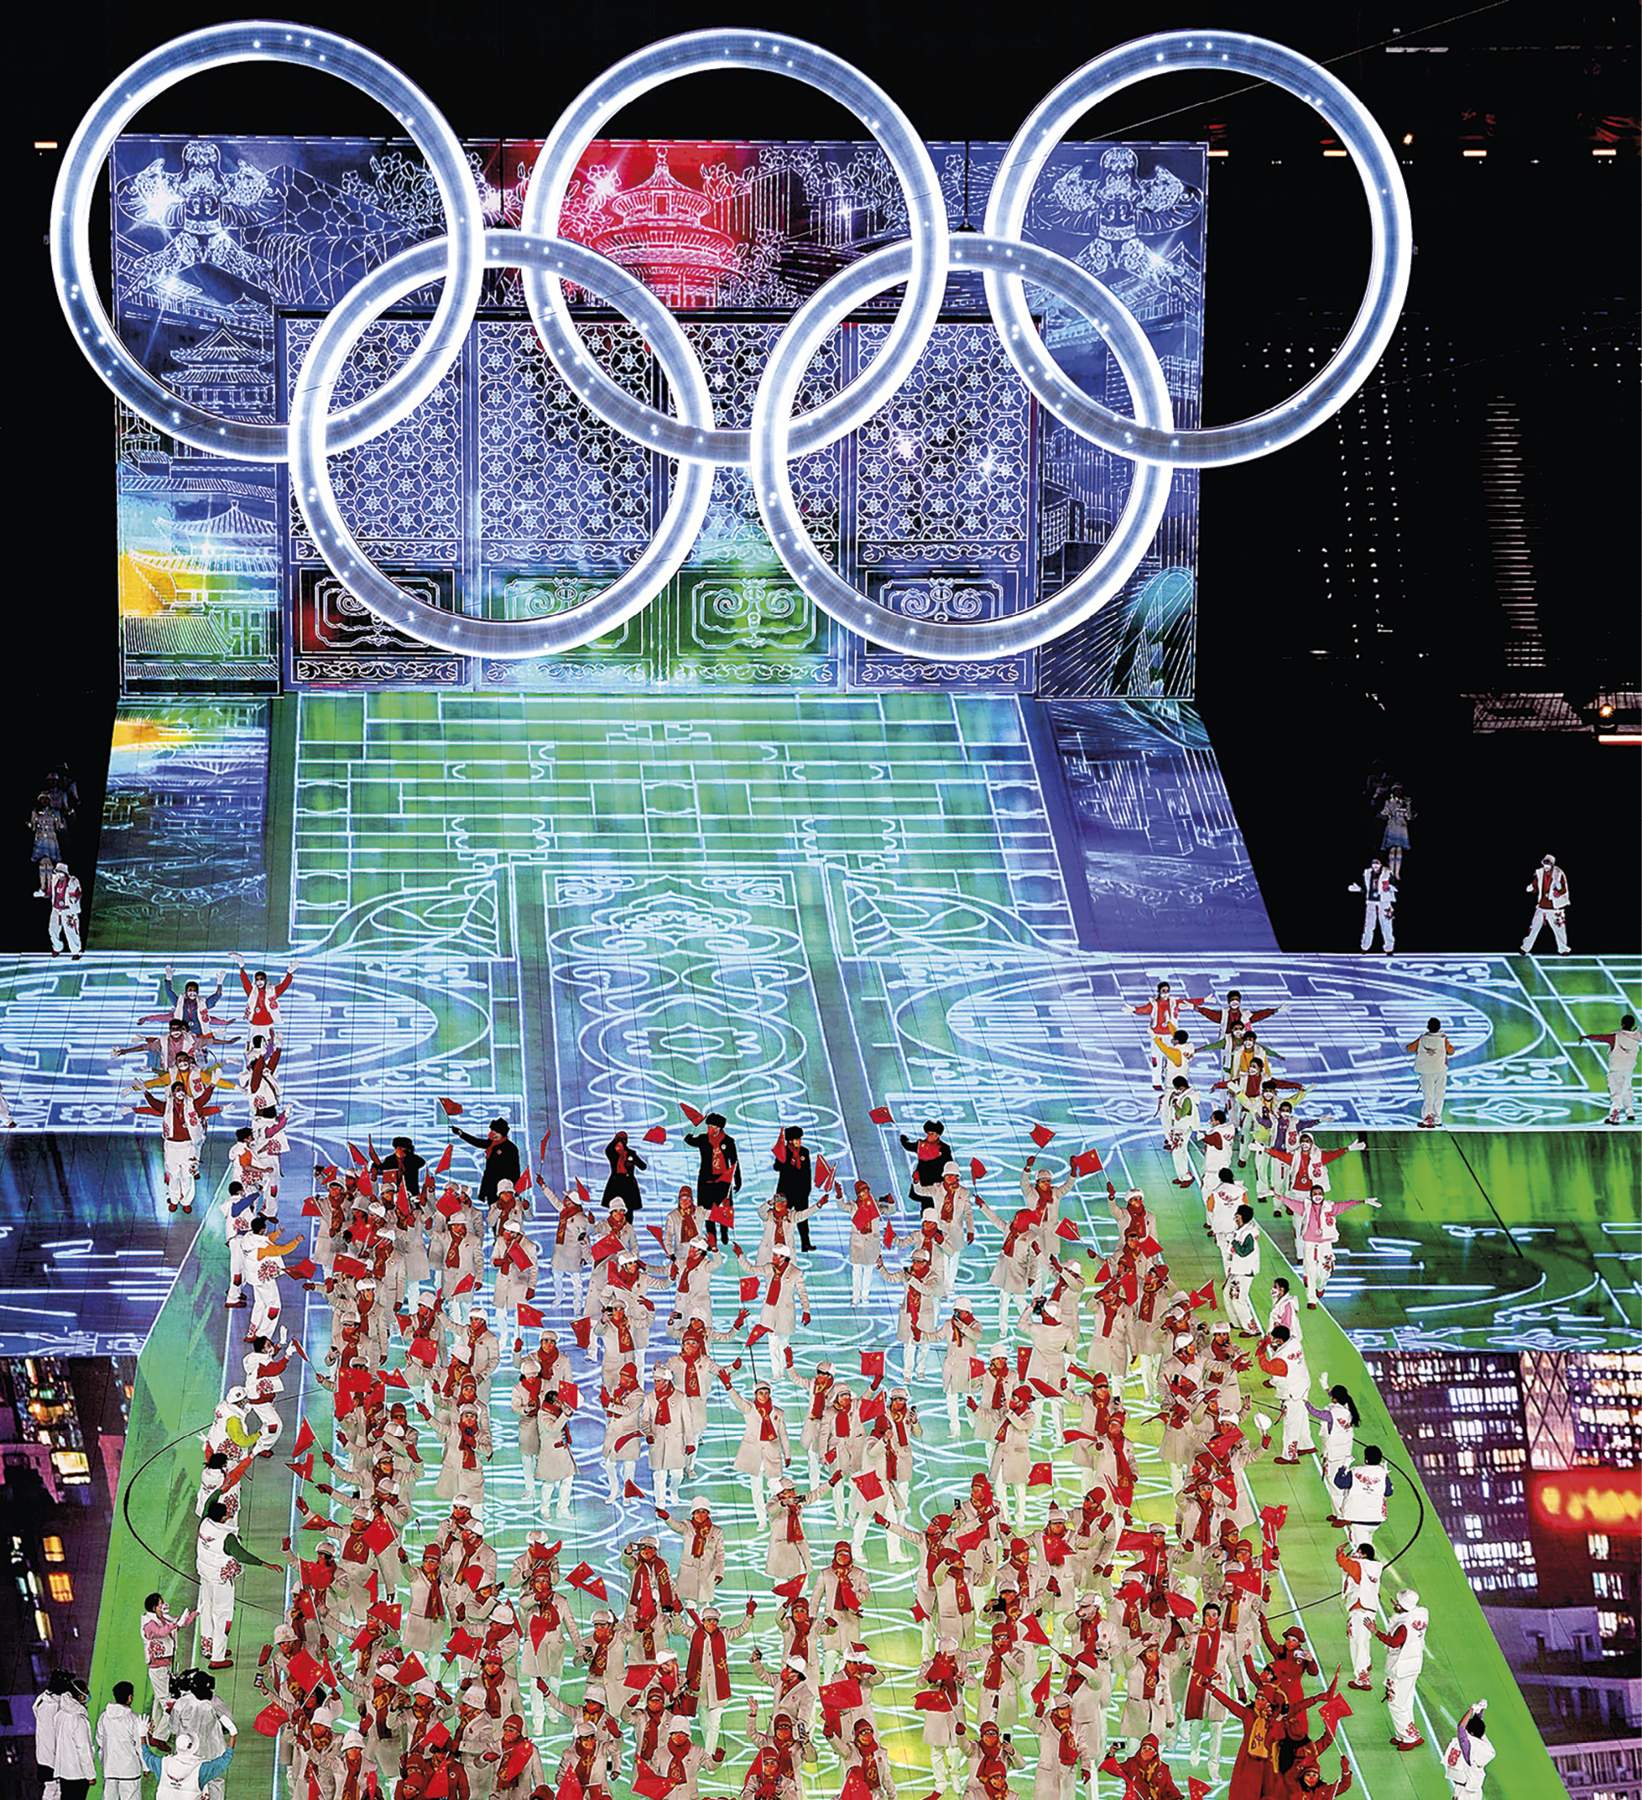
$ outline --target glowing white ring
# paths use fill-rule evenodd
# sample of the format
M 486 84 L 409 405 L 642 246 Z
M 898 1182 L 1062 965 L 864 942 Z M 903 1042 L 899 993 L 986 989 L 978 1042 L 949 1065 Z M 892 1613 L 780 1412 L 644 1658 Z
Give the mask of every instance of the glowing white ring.
M 840 392 L 792 425 L 793 454 L 812 452 L 846 435 L 873 415 L 902 383 L 929 340 L 943 299 L 948 233 L 945 202 L 927 146 L 892 99 L 852 65 L 814 45 L 778 34 L 726 29 L 689 33 L 653 44 L 614 65 L 568 107 L 541 148 L 529 182 L 521 223 L 525 232 L 544 237 L 559 233 L 562 202 L 582 151 L 612 115 L 647 91 L 688 73 L 731 68 L 762 70 L 805 82 L 855 113 L 884 150 L 906 198 L 911 251 L 906 293 L 892 328 L 872 365 Z M 746 467 L 753 457 L 750 432 L 726 429 L 701 435 L 621 390 L 586 358 L 576 361 L 581 345 L 559 283 L 526 271 L 523 288 L 529 312 L 560 374 L 601 420 L 673 457 Z
M 711 496 L 712 470 L 703 463 L 685 463 L 655 535 L 634 564 L 605 589 L 566 613 L 535 620 L 482 620 L 446 612 L 407 595 L 367 558 L 341 516 L 326 463 L 328 430 L 346 426 L 352 411 L 328 412 L 336 378 L 364 329 L 394 302 L 439 276 L 447 250 L 445 240 L 434 240 L 397 255 L 351 290 L 320 326 L 303 365 L 288 425 L 292 485 L 320 553 L 337 578 L 379 618 L 438 648 L 455 653 L 513 659 L 572 650 L 614 629 L 643 609 L 682 565 L 701 528 Z M 663 368 L 687 428 L 711 431 L 715 419 L 704 372 L 681 326 L 663 302 L 627 272 L 582 245 L 493 230 L 485 235 L 486 259 L 496 267 L 531 267 L 594 292 L 626 314 L 645 335 Z
M 769 358 L 753 414 L 753 486 L 771 539 L 784 564 L 808 597 L 834 620 L 868 639 L 910 655 L 946 660 L 994 660 L 1025 651 L 1087 619 L 1119 591 L 1149 548 L 1165 510 L 1173 472 L 1153 463 L 1139 463 L 1119 522 L 1093 563 L 1058 593 L 1016 614 L 972 625 L 932 624 L 898 616 L 868 599 L 841 577 L 815 549 L 795 505 L 788 468 L 792 434 L 791 409 L 804 371 L 828 334 L 863 301 L 907 278 L 913 247 L 904 241 L 874 252 L 830 279 L 786 325 Z M 1166 433 L 1174 415 L 1159 357 L 1132 314 L 1094 277 L 1046 248 L 962 233 L 950 239 L 953 265 L 1005 271 L 1027 277 L 1085 313 L 1096 324 L 1125 374 L 1141 425 Z M 1091 404 L 1049 359 L 1018 348 L 1017 363 L 1028 386 L 1049 409 L 1078 431 Z
M 1347 337 L 1328 364 L 1292 397 L 1266 412 L 1227 426 L 1160 431 L 1141 429 L 1096 404 L 1085 434 L 1116 455 L 1178 466 L 1219 466 L 1257 458 L 1293 442 L 1333 415 L 1365 381 L 1395 330 L 1408 285 L 1413 245 L 1409 202 L 1396 157 L 1375 121 L 1356 96 L 1316 63 L 1277 43 L 1244 34 L 1176 31 L 1136 40 L 1096 58 L 1063 80 L 1026 119 L 1002 160 L 988 204 L 984 229 L 1000 239 L 1019 237 L 1035 180 L 1071 125 L 1097 102 L 1150 76 L 1185 69 L 1218 70 L 1258 76 L 1305 100 L 1334 129 L 1356 165 L 1369 203 L 1372 226 L 1371 264 L 1364 300 Z M 1024 376 L 1024 331 L 1036 342 L 1021 281 L 989 272 L 985 279 L 989 303 L 1009 357 Z
M 458 356 L 480 297 L 483 223 L 466 154 L 447 121 L 422 91 L 392 65 L 356 43 L 330 33 L 272 21 L 245 21 L 214 26 L 171 40 L 126 69 L 92 105 L 71 141 L 55 188 L 50 233 L 52 266 L 60 303 L 81 349 L 100 377 L 128 406 L 164 433 L 201 450 L 259 462 L 283 461 L 288 437 L 283 426 L 224 419 L 171 393 L 143 369 L 120 339 L 97 294 L 89 248 L 89 212 L 103 163 L 124 125 L 141 107 L 188 75 L 235 62 L 286 62 L 335 76 L 383 103 L 421 150 L 433 173 L 445 212 L 450 258 L 444 293 L 418 354 L 356 409 L 333 449 L 352 448 L 399 422 L 427 397 Z

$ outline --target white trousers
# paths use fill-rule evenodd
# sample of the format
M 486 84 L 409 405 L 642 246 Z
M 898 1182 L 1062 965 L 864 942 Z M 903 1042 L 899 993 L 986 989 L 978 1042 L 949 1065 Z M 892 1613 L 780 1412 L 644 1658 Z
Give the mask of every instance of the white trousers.
M 1616 1116 L 1622 1112 L 1629 1116 L 1634 1116 L 1634 1100 L 1632 1092 L 1633 1068 L 1615 1068 L 1610 1066 L 1607 1077 L 1607 1086 L 1610 1103 L 1610 1114 Z
M 191 1206 L 194 1200 L 198 1169 L 198 1145 L 190 1140 L 176 1142 L 166 1137 L 163 1141 L 164 1176 L 167 1202 L 180 1206 Z
M 1421 1094 L 1422 1117 L 1441 1123 L 1447 1080 L 1447 1068 L 1445 1064 L 1434 1070 L 1421 1071 L 1419 1075 Z
M 1334 1243 L 1304 1241 L 1301 1246 L 1304 1281 L 1308 1299 L 1320 1302 L 1334 1266 Z
M 234 1606 L 235 1586 L 234 1582 L 213 1578 L 200 1582 L 198 1636 L 200 1653 L 207 1661 L 220 1660 L 229 1656 L 229 1634 Z
M 1394 948 L 1393 906 L 1388 903 L 1381 903 L 1370 900 L 1366 903 L 1363 930 L 1359 948 L 1365 952 L 1371 949 L 1376 925 L 1381 933 L 1385 953 L 1390 954 Z
M 1565 909 L 1544 909 L 1536 907 L 1533 913 L 1530 928 L 1522 946 L 1523 953 L 1528 953 L 1537 941 L 1542 929 L 1549 924 L 1559 954 L 1568 953 Z
M 78 911 L 69 911 L 51 907 L 48 929 L 50 943 L 54 953 L 61 952 L 66 937 L 67 947 L 74 956 L 79 956 L 81 952 L 80 916 Z
M 1372 1671 L 1372 1654 L 1371 1615 L 1364 1609 L 1356 1608 L 1348 1616 L 1348 1648 L 1353 1678 L 1360 1680 L 1368 1678 Z
M 1417 1735 L 1413 1721 L 1413 1712 L 1417 1676 L 1405 1675 L 1391 1678 L 1388 1682 L 1388 1706 L 1393 1736 L 1406 1739 Z

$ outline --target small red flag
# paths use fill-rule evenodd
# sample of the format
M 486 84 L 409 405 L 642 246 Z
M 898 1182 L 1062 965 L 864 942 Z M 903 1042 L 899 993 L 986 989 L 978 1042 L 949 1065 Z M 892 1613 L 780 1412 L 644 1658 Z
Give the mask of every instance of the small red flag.
M 367 1157 L 355 1145 L 349 1142 L 347 1147 L 354 1162 L 361 1170 L 367 1166 Z
M 621 1239 L 615 1232 L 608 1232 L 593 1244 L 590 1253 L 595 1263 L 606 1260 L 619 1254 L 624 1247 Z
M 876 1390 L 884 1377 L 885 1369 L 885 1353 L 881 1351 L 862 1351 L 860 1355 L 861 1371 L 864 1377 L 870 1378 L 872 1389 Z
M 463 1202 L 453 1190 L 447 1190 L 443 1196 L 436 1202 L 436 1210 L 447 1219 L 452 1217 L 463 1209 Z
M 650 1128 L 644 1133 L 643 1142 L 651 1144 L 666 1144 L 666 1131 L 664 1126 L 658 1124 Z
M 761 1338 L 770 1334 L 768 1327 L 761 1324 L 753 1328 L 746 1341 L 749 1349 L 754 1348 Z
M 408 1390 L 408 1383 L 402 1371 L 396 1369 L 384 1371 L 382 1378 L 384 1387 L 391 1387 Z
M 1189 1296 L 1189 1308 L 1206 1307 L 1212 1310 L 1216 1308 L 1216 1302 L 1213 1278 L 1201 1288 L 1191 1292 Z
M 1035 1124 L 1031 1130 L 1030 1135 L 1033 1142 L 1040 1149 L 1046 1147 L 1056 1134 L 1053 1130 L 1040 1124 Z
M 868 1116 L 874 1124 L 885 1125 L 893 1122 L 893 1112 L 888 1106 L 879 1105 L 870 1110 Z
M 804 1577 L 800 1575 L 774 1585 L 772 1590 L 775 1595 L 786 1600 L 792 1600 L 801 1596 L 804 1586 Z
M 1196 1611 L 1194 1604 L 1185 1595 L 1171 1591 L 1167 1596 L 1168 1605 L 1175 1616 L 1184 1620 L 1194 1618 Z
M 587 1189 L 581 1179 L 577 1177 L 573 1182 L 580 1204 L 587 1207 L 591 1207 L 591 1199 Z
M 365 1542 L 377 1556 L 381 1556 L 395 1543 L 395 1534 L 389 1521 L 385 1518 L 377 1518 L 361 1534 Z
M 473 1274 L 469 1273 L 458 1282 L 452 1291 L 452 1298 L 474 1290 L 475 1286 L 475 1279 Z
M 293 1456 L 300 1456 L 306 1449 L 315 1444 L 316 1438 L 310 1423 L 305 1416 L 301 1422 L 293 1449 Z
M 859 1409 L 860 1417 L 864 1425 L 886 1414 L 886 1396 L 880 1391 L 870 1393 L 863 1401 Z
M 888 1249 L 893 1247 L 896 1235 L 892 1224 L 886 1223 L 883 1235 L 883 1247 Z
M 545 1128 L 539 1144 L 538 1155 L 538 1163 L 545 1161 L 546 1148 L 551 1135 L 550 1129 Z
M 1074 1174 L 1081 1176 L 1097 1172 L 1103 1168 L 1103 1163 L 1097 1151 L 1087 1150 L 1074 1155 L 1071 1164 Z
M 1075 1242 L 1080 1239 L 1081 1234 L 1076 1224 L 1069 1219 L 1062 1219 L 1056 1227 L 1056 1236 L 1063 1240 Z
M 645 1769 L 633 1778 L 631 1785 L 633 1792 L 641 1796 L 641 1800 L 666 1800 L 666 1796 L 670 1793 L 674 1783 L 651 1770 Z
M 1032 1345 L 1018 1345 L 1015 1354 L 1018 1379 L 1024 1380 L 1032 1352 Z
M 1341 1720 L 1352 1715 L 1353 1710 L 1342 1694 L 1336 1692 L 1325 1697 L 1317 1704 L 1317 1711 L 1325 1726 L 1330 1732 L 1337 1732 Z
M 824 1194 L 832 1189 L 835 1179 L 835 1170 L 824 1156 L 816 1156 L 814 1167 L 814 1179 L 816 1187 Z
M 336 1570 L 331 1566 L 318 1560 L 312 1561 L 300 1560 L 301 1585 L 317 1592 L 329 1588 L 335 1580 Z
M 297 1262 L 289 1266 L 287 1272 L 296 1279 L 304 1281 L 311 1280 L 318 1272 L 317 1267 L 310 1258 L 304 1257 Z
M 859 1681 L 852 1678 L 843 1678 L 824 1684 L 818 1692 L 824 1709 L 830 1712 L 841 1712 L 855 1709 L 862 1704 L 862 1689 Z
M 409 1358 L 418 1362 L 430 1371 L 437 1357 L 437 1346 L 433 1339 L 417 1336 L 412 1339 L 407 1352 Z
M 971 1158 L 969 1167 L 972 1182 L 978 1182 L 986 1176 L 987 1172 L 985 1164 L 978 1158 Z
M 592 1328 L 591 1320 L 586 1318 L 580 1318 L 572 1321 L 571 1329 L 579 1348 L 585 1351 L 589 1348 Z
M 465 1110 L 462 1104 L 449 1097 L 439 1096 L 438 1102 L 448 1117 L 461 1116 Z
M 253 1729 L 261 1735 L 274 1737 L 288 1721 L 290 1715 L 276 1703 L 270 1703 L 255 1716 L 253 1723 Z
M 645 1228 L 656 1240 L 659 1246 L 665 1250 L 665 1236 L 662 1228 L 649 1223 Z
M 693 1125 L 700 1125 L 704 1117 L 703 1113 L 693 1106 L 687 1103 L 679 1102 L 679 1109 L 688 1121 Z
M 853 1478 L 854 1484 L 863 1500 L 870 1503 L 880 1498 L 885 1491 L 884 1483 L 874 1471 L 867 1470 Z
M 393 1631 L 399 1631 L 401 1620 L 401 1607 L 399 1603 L 380 1602 L 369 1609 L 369 1616 L 379 1621 Z
M 1048 1701 L 1054 1670 L 1046 1669 L 1043 1675 L 1031 1690 L 1032 1699 L 1038 1708 L 1044 1707 Z
M 739 1292 L 741 1303 L 746 1304 L 757 1299 L 760 1288 L 759 1278 L 755 1276 L 741 1277 L 739 1284 Z
M 624 1485 L 624 1498 L 644 1499 L 644 1492 L 633 1480 L 627 1480 Z
M 322 1209 L 317 1199 L 309 1198 L 304 1200 L 301 1210 L 303 1216 L 318 1217 L 323 1216 Z
M 1023 1635 L 1027 1641 L 1035 1645 L 1046 1647 L 1050 1646 L 1050 1641 L 1038 1620 L 1036 1613 L 1023 1615 Z
M 1031 1464 L 1027 1486 L 1033 1487 L 1053 1485 L 1053 1473 L 1051 1464 L 1046 1461 Z
M 718 1203 L 709 1210 L 708 1217 L 711 1222 L 727 1233 L 734 1230 L 733 1207 L 724 1203 Z
M 367 1273 L 367 1266 L 363 1261 L 350 1255 L 340 1254 L 333 1259 L 333 1271 L 336 1275 L 355 1280 L 364 1279 Z
M 522 1301 L 517 1308 L 517 1320 L 520 1328 L 540 1329 L 544 1325 L 545 1315 L 541 1310 Z
M 304 1691 L 311 1690 L 314 1685 L 328 1679 L 328 1670 L 307 1649 L 299 1649 L 290 1661 L 289 1671 L 292 1678 Z
M 978 1380 L 985 1372 L 985 1363 L 980 1359 L 971 1356 L 969 1360 L 969 1371 L 971 1380 Z
M 447 1144 L 434 1168 L 434 1175 L 441 1175 L 447 1172 L 451 1166 L 453 1158 L 453 1144 Z
M 558 1398 L 560 1403 L 566 1410 L 574 1412 L 579 1406 L 579 1388 L 575 1383 L 568 1381 L 561 1381 L 558 1386 Z
M 1187 1775 L 1186 1780 L 1186 1800 L 1208 1800 L 1210 1784 L 1199 1775 Z

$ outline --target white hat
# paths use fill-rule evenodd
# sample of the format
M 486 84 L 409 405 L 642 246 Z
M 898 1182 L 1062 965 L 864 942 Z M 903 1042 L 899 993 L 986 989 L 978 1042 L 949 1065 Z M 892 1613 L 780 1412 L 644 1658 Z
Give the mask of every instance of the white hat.
M 1395 1597 L 1396 1609 L 1400 1611 L 1413 1611 L 1419 1604 L 1419 1595 L 1414 1589 L 1399 1590 Z
M 601 1704 L 606 1703 L 606 1689 L 602 1684 L 594 1683 L 587 1686 L 584 1690 L 583 1698 L 585 1703 L 589 1701 L 596 1701 Z M 592 1616 L 595 1623 L 601 1622 L 600 1613 L 595 1612 Z M 612 1615 L 605 1614 L 606 1619 Z
M 466 1363 L 472 1361 L 472 1349 L 470 1345 L 459 1342 L 451 1346 L 450 1353 L 451 1358 L 459 1362 Z
M 785 1666 L 795 1670 L 807 1678 L 809 1671 L 807 1663 L 801 1658 L 797 1656 L 791 1656 L 787 1658 Z

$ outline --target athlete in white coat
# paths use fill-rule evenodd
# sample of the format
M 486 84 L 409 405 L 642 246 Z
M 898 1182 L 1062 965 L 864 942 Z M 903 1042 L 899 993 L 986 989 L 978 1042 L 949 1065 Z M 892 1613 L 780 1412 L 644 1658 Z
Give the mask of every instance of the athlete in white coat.
M 1521 946 L 1522 953 L 1529 954 L 1544 927 L 1549 924 L 1559 956 L 1571 954 L 1567 941 L 1566 910 L 1570 903 L 1568 879 L 1551 854 L 1546 853 L 1525 890 L 1534 896 L 1534 908 L 1529 929 Z

